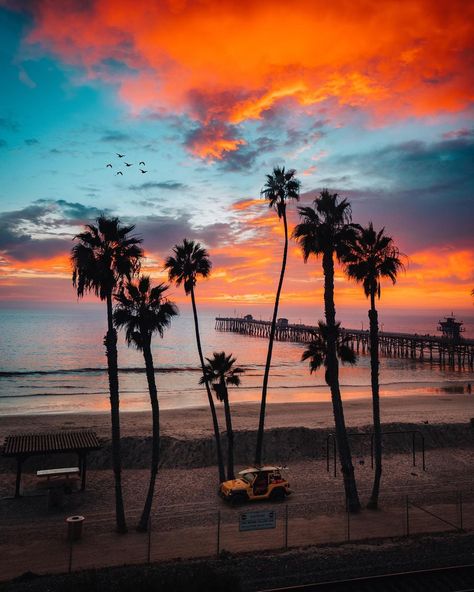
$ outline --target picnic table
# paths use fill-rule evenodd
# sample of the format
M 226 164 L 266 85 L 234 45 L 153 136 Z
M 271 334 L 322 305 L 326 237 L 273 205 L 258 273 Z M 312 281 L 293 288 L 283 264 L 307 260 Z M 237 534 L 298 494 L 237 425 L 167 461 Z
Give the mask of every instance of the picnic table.
M 26 459 L 32 456 L 48 456 L 52 454 L 64 454 L 73 453 L 78 455 L 78 467 L 67 467 L 59 469 L 47 469 L 37 472 L 37 477 L 46 477 L 47 482 L 55 479 L 58 484 L 59 479 L 67 480 L 78 474 L 81 479 L 81 490 L 85 490 L 86 476 L 86 464 L 88 452 L 100 449 L 100 444 L 95 432 L 88 430 L 66 431 L 54 433 L 19 434 L 6 436 L 3 451 L 3 456 L 16 458 L 17 464 L 17 473 L 15 491 L 15 497 L 20 497 L 20 490 L 22 470 L 22 466 Z

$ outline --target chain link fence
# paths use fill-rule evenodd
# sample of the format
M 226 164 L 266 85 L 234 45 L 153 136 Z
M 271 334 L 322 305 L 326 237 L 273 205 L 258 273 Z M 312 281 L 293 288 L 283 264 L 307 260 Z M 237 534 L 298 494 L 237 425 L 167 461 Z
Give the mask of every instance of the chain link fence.
M 155 511 L 151 518 L 148 533 L 139 533 L 131 527 L 138 522 L 139 512 L 128 515 L 130 530 L 125 536 L 115 533 L 113 514 L 85 516 L 81 538 L 76 541 L 69 540 L 67 525 L 61 520 L 17 528 L 10 526 L 2 529 L 0 536 L 0 571 L 2 579 L 10 579 L 28 571 L 38 574 L 56 573 L 111 566 L 137 564 L 267 550 L 409 536 L 437 532 L 474 530 L 474 511 L 473 490 L 446 492 L 446 491 L 385 495 L 381 499 L 381 510 L 364 510 L 357 514 L 348 513 L 341 498 L 314 501 L 295 498 L 279 504 L 250 504 L 237 508 L 221 505 L 219 510 L 199 510 L 191 508 L 176 512 L 176 507 L 164 507 Z M 244 531 L 239 530 L 239 517 L 243 513 L 272 512 L 272 528 Z

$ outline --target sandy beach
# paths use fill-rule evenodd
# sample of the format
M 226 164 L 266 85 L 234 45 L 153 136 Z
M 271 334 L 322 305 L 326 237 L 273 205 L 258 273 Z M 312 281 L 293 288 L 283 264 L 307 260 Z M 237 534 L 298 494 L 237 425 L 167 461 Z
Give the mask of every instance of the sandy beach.
M 474 415 L 474 394 L 462 393 L 446 393 L 434 395 L 404 396 L 392 396 L 381 399 L 381 411 L 383 424 L 406 423 L 423 425 L 427 421 L 432 424 L 467 423 Z M 94 429 L 101 438 L 109 438 L 110 418 L 108 412 L 90 413 L 18 416 L 0 417 L 0 442 L 8 434 L 49 431 L 65 429 Z M 329 428 L 333 426 L 332 406 L 329 400 L 325 402 L 268 404 L 265 428 L 270 429 L 286 427 Z M 197 407 L 189 409 L 165 410 L 161 412 L 161 427 L 163 435 L 181 439 L 209 437 L 213 432 L 208 407 Z M 143 437 L 151 434 L 151 420 L 149 412 L 122 412 L 121 417 L 122 437 Z M 370 426 L 372 413 L 370 398 L 349 400 L 344 403 L 346 426 L 353 427 Z M 233 423 L 235 430 L 255 430 L 258 422 L 259 405 L 251 403 L 233 403 L 232 407 L 233 415 Z M 217 407 L 221 426 L 225 426 L 222 406 Z

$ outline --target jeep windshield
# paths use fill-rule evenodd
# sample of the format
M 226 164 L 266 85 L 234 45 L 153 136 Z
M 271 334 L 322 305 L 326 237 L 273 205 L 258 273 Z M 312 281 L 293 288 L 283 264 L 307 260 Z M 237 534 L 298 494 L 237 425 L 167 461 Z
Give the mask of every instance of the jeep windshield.
M 247 483 L 252 484 L 254 480 L 255 476 L 255 474 L 250 472 L 246 473 L 245 473 L 241 476 L 243 480 L 245 480 Z

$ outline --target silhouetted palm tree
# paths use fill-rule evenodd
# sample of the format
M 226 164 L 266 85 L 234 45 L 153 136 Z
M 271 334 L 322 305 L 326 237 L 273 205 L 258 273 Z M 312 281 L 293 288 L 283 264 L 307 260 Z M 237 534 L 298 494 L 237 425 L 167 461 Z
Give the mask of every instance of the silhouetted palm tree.
M 313 334 L 313 339 L 308 343 L 307 348 L 303 353 L 301 360 L 303 361 L 310 360 L 309 366 L 311 374 L 316 371 L 322 366 L 325 366 L 327 373 L 328 365 L 328 349 L 327 345 L 328 339 L 328 327 L 323 321 L 318 322 L 319 332 Z M 347 363 L 353 365 L 356 363 L 357 359 L 354 349 L 351 347 L 349 339 L 340 333 L 339 322 L 336 326 L 338 332 L 336 342 L 336 349 L 337 355 L 343 364 Z M 329 378 L 326 376 L 326 383 Z
M 277 321 L 279 303 L 285 271 L 287 259 L 288 245 L 288 231 L 286 209 L 288 200 L 299 200 L 300 181 L 295 178 L 296 171 L 292 169 L 286 171 L 284 167 L 275 167 L 272 174 L 268 174 L 266 183 L 260 194 L 269 202 L 269 207 L 275 209 L 279 218 L 283 219 L 284 229 L 284 246 L 281 271 L 276 294 L 269 340 L 267 356 L 264 373 L 261 400 L 261 405 L 257 438 L 255 461 L 256 466 L 261 465 L 262 457 L 267 390 Z
M 356 227 L 351 222 L 351 207 L 346 199 L 339 200 L 339 196 L 324 189 L 314 201 L 314 207 L 299 207 L 301 221 L 295 228 L 293 235 L 299 243 L 306 263 L 311 253 L 317 257 L 322 255 L 322 264 L 324 276 L 324 301 L 327 330 L 326 340 L 327 356 L 326 382 L 330 386 L 335 423 L 336 436 L 348 507 L 350 511 L 358 511 L 360 506 L 350 448 L 345 423 L 339 383 L 339 373 L 337 353 L 338 328 L 334 300 L 334 255 L 340 261 L 344 260 L 355 238 Z
M 202 350 L 194 289 L 199 276 L 205 278 L 209 276 L 212 265 L 207 250 L 198 243 L 184 239 L 182 245 L 175 245 L 172 250 L 174 254 L 166 259 L 164 268 L 168 270 L 168 274 L 169 280 L 179 286 L 183 284 L 186 295 L 191 295 L 197 347 L 203 374 L 205 378 L 205 364 Z M 215 438 L 219 476 L 220 482 L 225 481 L 225 471 L 222 453 L 218 421 L 214 403 L 208 380 L 206 378 L 205 385 L 212 417 Z
M 228 448 L 227 479 L 230 480 L 235 478 L 234 471 L 234 439 L 227 385 L 239 386 L 241 382 L 240 376 L 245 370 L 239 367 L 234 367 L 236 360 L 231 354 L 227 356 L 224 352 L 213 352 L 213 358 L 206 358 L 207 362 L 205 369 L 205 376 L 201 377 L 200 384 L 204 384 L 206 379 L 212 386 L 218 400 L 224 403 Z
M 373 407 L 375 472 L 373 487 L 368 507 L 374 509 L 378 508 L 378 502 L 382 469 L 382 443 L 379 396 L 379 338 L 378 313 L 375 304 L 375 298 L 381 296 L 381 280 L 388 277 L 395 285 L 398 272 L 404 267 L 400 258 L 400 254 L 391 237 L 384 234 L 384 227 L 377 233 L 370 222 L 368 227 L 359 229 L 349 255 L 345 260 L 345 269 L 348 277 L 362 284 L 366 296 L 370 298 L 370 309 L 368 313 L 370 325 L 371 380 Z
M 138 272 L 143 251 L 140 245 L 141 239 L 130 235 L 135 225 L 123 226 L 118 218 L 107 218 L 102 215 L 96 219 L 97 225 L 86 225 L 85 230 L 74 238 L 78 241 L 71 250 L 71 260 L 73 268 L 73 284 L 77 291 L 78 298 L 91 291 L 102 300 L 106 300 L 108 329 L 104 341 L 107 359 L 111 410 L 112 438 L 112 455 L 115 484 L 116 518 L 118 532 L 123 533 L 127 531 L 125 518 L 121 482 L 121 466 L 118 371 L 117 354 L 117 334 L 113 324 L 112 298 L 114 291 Z
M 128 346 L 132 345 L 143 353 L 152 413 L 153 438 L 152 443 L 152 453 L 149 488 L 141 517 L 138 526 L 138 530 L 147 531 L 153 500 L 155 483 L 158 470 L 160 445 L 160 426 L 159 403 L 155 378 L 154 363 L 151 348 L 152 337 L 156 333 L 163 337 L 165 329 L 169 327 L 174 316 L 178 314 L 177 307 L 164 296 L 169 287 L 162 283 L 152 287 L 149 276 L 141 276 L 136 283 L 129 282 L 116 296 L 117 305 L 114 312 L 114 323 L 117 328 L 126 328 L 126 339 Z

